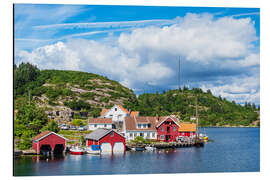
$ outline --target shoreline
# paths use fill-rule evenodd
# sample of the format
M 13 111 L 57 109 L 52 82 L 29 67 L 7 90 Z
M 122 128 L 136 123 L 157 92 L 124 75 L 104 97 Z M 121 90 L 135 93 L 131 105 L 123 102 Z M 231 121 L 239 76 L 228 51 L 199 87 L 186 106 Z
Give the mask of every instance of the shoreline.
M 198 127 L 201 128 L 260 128 L 260 126 L 204 126 L 202 127 Z

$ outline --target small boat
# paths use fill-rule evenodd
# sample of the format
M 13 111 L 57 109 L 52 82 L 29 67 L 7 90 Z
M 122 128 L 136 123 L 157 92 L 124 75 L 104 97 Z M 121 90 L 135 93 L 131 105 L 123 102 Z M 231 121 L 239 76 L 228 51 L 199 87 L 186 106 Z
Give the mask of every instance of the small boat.
M 91 154 L 96 154 L 96 155 L 101 153 L 100 146 L 98 145 L 91 145 L 91 146 L 86 148 L 86 153 Z
M 144 151 L 145 149 L 145 147 L 135 147 L 136 151 Z
M 157 149 L 155 147 L 147 146 L 145 147 L 146 151 L 153 151 Z
M 70 153 L 73 155 L 83 155 L 84 153 L 84 149 L 83 149 L 78 146 L 74 146 L 76 147 L 71 147 L 70 149 Z
M 200 139 L 206 141 L 208 140 L 208 136 L 205 134 L 200 133 L 199 136 Z

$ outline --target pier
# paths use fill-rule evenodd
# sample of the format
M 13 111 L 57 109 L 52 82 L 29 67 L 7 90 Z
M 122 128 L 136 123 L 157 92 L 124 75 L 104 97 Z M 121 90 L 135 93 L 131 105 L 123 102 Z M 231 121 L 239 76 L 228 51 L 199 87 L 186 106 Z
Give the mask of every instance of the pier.
M 196 141 L 194 140 L 196 139 L 191 139 L 193 140 L 183 142 L 179 141 L 180 142 L 157 142 L 150 144 L 141 144 L 143 143 L 137 144 L 131 144 L 127 143 L 126 146 L 126 150 L 131 150 L 133 148 L 138 148 L 153 147 L 157 149 L 177 148 L 190 147 L 194 146 L 198 147 L 202 147 L 204 146 L 204 142 L 202 140 Z

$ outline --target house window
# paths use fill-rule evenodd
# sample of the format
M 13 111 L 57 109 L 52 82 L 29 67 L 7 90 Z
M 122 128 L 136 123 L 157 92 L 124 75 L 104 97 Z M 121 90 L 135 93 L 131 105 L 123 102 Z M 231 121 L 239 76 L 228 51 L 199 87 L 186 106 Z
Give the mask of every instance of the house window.
M 143 137 L 145 135 L 142 133 L 140 133 L 140 136 Z
M 163 132 L 164 131 L 164 127 L 161 127 L 161 131 Z
M 151 126 L 151 124 L 148 124 L 148 128 L 152 127 Z
M 133 133 L 129 133 L 131 134 L 128 136 L 133 137 Z
M 147 132 L 147 138 L 150 138 L 150 134 L 151 133 Z
M 141 124 L 138 124 L 138 128 L 141 128 Z
M 115 136 L 114 135 L 113 131 L 111 131 L 110 134 L 111 137 Z
M 154 138 L 155 137 L 155 133 L 152 133 L 152 137 Z
M 117 108 L 115 108 L 115 111 L 117 111 Z
M 97 124 L 95 124 L 94 127 L 97 127 Z
M 134 137 L 137 137 L 137 133 L 134 133 Z
M 104 127 L 107 127 L 107 124 L 104 124 Z
M 143 124 L 143 128 L 146 128 L 147 127 L 146 124 Z
M 160 138 L 160 140 L 164 140 L 164 135 L 161 135 Z
M 173 130 L 174 131 L 176 131 L 176 127 L 174 125 Z

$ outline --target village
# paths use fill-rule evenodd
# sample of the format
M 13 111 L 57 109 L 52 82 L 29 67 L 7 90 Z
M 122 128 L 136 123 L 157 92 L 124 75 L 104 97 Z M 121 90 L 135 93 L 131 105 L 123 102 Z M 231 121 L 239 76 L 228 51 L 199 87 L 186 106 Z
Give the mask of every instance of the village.
M 81 155 L 85 153 L 93 154 L 110 153 L 123 153 L 129 150 L 136 151 L 152 151 L 158 148 L 170 148 L 183 147 L 197 145 L 203 146 L 203 139 L 207 140 L 208 137 L 198 133 L 198 126 L 196 123 L 184 122 L 180 122 L 178 118 L 174 115 L 166 116 L 140 116 L 139 111 L 132 111 L 125 109 L 122 105 L 118 104 L 108 109 L 103 109 L 100 114 L 100 117 L 96 118 L 89 118 L 88 123 L 85 129 L 89 130 L 91 133 L 87 134 L 83 137 L 85 140 L 85 144 L 74 144 L 68 145 L 67 143 L 68 139 L 63 136 L 51 131 L 44 131 L 32 139 L 32 148 L 36 154 L 48 155 L 69 152 L 75 155 Z M 66 127 L 66 132 L 70 128 L 65 124 L 61 127 Z M 200 141 L 196 140 L 197 137 Z

